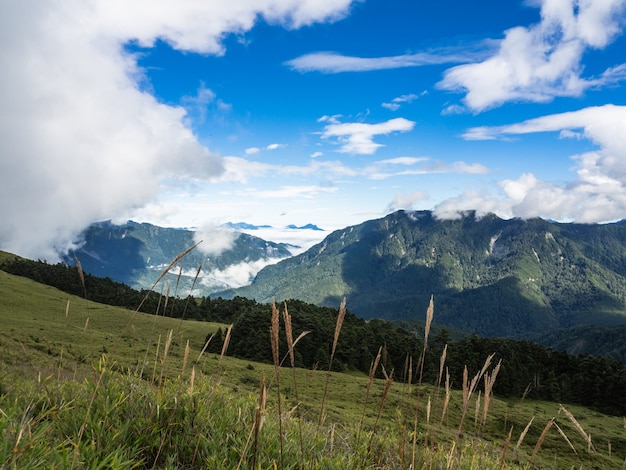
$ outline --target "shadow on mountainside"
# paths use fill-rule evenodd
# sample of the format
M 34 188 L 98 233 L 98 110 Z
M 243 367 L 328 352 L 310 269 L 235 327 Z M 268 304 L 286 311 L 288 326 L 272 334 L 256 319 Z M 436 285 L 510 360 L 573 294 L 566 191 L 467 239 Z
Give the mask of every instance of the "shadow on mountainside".
M 343 253 L 342 276 L 349 289 L 347 304 L 350 311 L 365 318 L 380 318 L 389 320 L 408 319 L 424 321 L 430 297 L 435 296 L 435 323 L 484 336 L 520 337 L 531 333 L 550 331 L 560 326 L 553 309 L 549 306 L 524 294 L 524 286 L 516 277 L 507 277 L 491 285 L 472 289 L 461 290 L 449 287 L 452 274 L 439 264 L 432 267 L 414 264 L 391 267 L 399 262 L 391 257 L 381 257 L 373 254 L 369 244 L 348 245 Z M 324 305 L 339 305 L 341 299 L 336 296 L 330 296 L 324 299 Z
M 144 271 L 146 267 L 146 263 L 141 254 L 144 247 L 144 243 L 136 238 L 130 237 L 111 239 L 107 244 L 103 244 L 97 248 L 86 245 L 69 255 L 72 263 L 74 254 L 80 262 L 83 270 L 87 273 L 100 277 L 108 277 L 114 280 L 131 286 L 135 285 L 138 274 Z

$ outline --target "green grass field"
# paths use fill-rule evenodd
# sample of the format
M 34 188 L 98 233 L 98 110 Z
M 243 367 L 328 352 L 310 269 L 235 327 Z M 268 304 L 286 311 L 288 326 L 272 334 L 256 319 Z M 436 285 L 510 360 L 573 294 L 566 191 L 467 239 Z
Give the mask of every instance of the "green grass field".
M 386 381 L 355 373 L 333 373 L 281 367 L 277 375 L 275 366 L 201 352 L 206 336 L 224 325 L 168 318 L 97 304 L 0 271 L 0 468 L 8 468 L 362 468 L 510 468 L 622 468 L 626 463 L 626 420 L 565 404 L 572 418 L 556 403 L 492 398 L 485 416 L 483 379 L 472 393 L 450 390 L 447 405 L 445 385 L 402 383 L 400 370 Z M 469 371 L 469 380 L 479 371 Z M 279 351 L 281 360 L 289 352 Z

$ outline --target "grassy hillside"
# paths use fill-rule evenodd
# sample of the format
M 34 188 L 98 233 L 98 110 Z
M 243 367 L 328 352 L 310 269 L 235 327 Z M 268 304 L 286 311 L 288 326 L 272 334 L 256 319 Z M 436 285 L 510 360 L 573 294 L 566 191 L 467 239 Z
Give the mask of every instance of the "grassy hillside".
M 0 271 L 0 321 L 4 333 L 0 338 L 0 468 L 274 468 L 408 468 L 414 461 L 416 468 L 620 468 L 626 455 L 626 431 L 623 418 L 610 417 L 579 407 L 567 406 L 573 420 L 555 403 L 493 398 L 486 408 L 483 376 L 466 395 L 438 385 L 420 384 L 417 376 L 409 384 L 401 384 L 402 371 L 386 371 L 390 379 L 371 379 L 361 374 L 342 374 L 272 366 L 201 352 L 206 334 L 226 325 L 160 317 L 97 304 Z M 484 369 L 497 380 L 494 363 Z M 289 363 L 288 350 L 277 353 Z M 469 370 L 469 380 L 480 372 Z

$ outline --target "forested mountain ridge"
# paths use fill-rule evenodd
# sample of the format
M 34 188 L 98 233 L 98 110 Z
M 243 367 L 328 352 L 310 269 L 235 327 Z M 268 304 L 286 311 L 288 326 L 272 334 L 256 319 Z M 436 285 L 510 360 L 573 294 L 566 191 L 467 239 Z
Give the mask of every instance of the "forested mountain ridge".
M 346 295 L 352 312 L 362 317 L 392 319 L 423 318 L 429 298 L 434 294 L 440 324 L 487 336 L 519 336 L 587 324 L 608 326 L 626 324 L 626 226 L 624 222 L 588 225 L 550 222 L 542 219 L 501 219 L 493 214 L 478 218 L 471 212 L 455 220 L 439 220 L 429 211 L 399 211 L 385 217 L 336 231 L 306 252 L 261 270 L 251 285 L 217 294 L 226 297 L 237 295 L 255 299 L 260 302 L 295 298 L 318 305 L 335 306 Z
M 77 257 L 85 272 L 101 277 L 107 277 L 138 289 L 149 289 L 164 269 L 180 254 L 195 244 L 193 231 L 185 229 L 164 228 L 146 223 L 129 222 L 119 225 L 107 221 L 91 224 L 81 236 L 82 242 L 78 249 L 69 253 L 64 260 L 67 264 L 73 265 Z M 289 245 L 267 241 L 248 234 L 227 230 L 217 236 L 231 237 L 230 246 L 224 249 L 218 254 L 208 254 L 202 251 L 202 246 L 188 254 L 178 262 L 177 271 L 170 274 L 171 280 L 179 285 L 179 292 L 189 292 L 199 266 L 202 265 L 201 277 L 193 288 L 196 294 L 203 295 L 232 286 L 219 273 L 236 266 L 257 262 L 269 262 L 291 256 Z M 183 271 L 180 281 L 176 278 L 180 267 Z M 204 240 L 204 246 L 213 240 Z

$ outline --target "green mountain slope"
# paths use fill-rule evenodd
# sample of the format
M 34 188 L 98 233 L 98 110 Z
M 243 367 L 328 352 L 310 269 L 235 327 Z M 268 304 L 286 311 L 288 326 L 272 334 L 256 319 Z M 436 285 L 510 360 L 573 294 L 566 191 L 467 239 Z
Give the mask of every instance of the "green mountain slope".
M 164 228 L 145 223 L 129 222 L 118 226 L 107 221 L 93 224 L 82 234 L 84 242 L 79 249 L 69 254 L 64 261 L 73 265 L 75 256 L 80 262 L 84 271 L 99 277 L 107 277 L 138 289 L 144 288 L 149 289 L 164 269 L 178 255 L 195 244 L 193 231 L 182 229 Z M 202 264 L 201 280 L 194 287 L 194 292 L 199 295 L 205 295 L 231 286 L 220 273 L 230 268 L 260 261 L 271 262 L 291 255 L 286 244 L 270 242 L 244 233 L 232 232 L 233 237 L 232 246 L 217 255 L 203 253 L 201 244 L 199 248 L 191 252 L 177 264 L 183 269 L 182 281 L 177 281 L 178 271 L 170 274 L 172 286 L 179 282 L 179 292 L 189 292 L 198 268 Z M 211 244 L 212 240 L 204 240 L 203 245 Z
M 218 293 L 226 298 L 237 295 L 256 299 L 261 302 L 294 298 L 321 305 L 335 306 L 345 295 L 352 312 L 364 317 L 389 319 L 422 318 L 431 295 L 435 296 L 439 323 L 486 336 L 519 336 L 582 324 L 611 325 L 626 324 L 626 224 L 587 225 L 554 223 L 539 219 L 525 220 L 504 220 L 492 215 L 478 219 L 468 214 L 456 220 L 437 220 L 429 211 L 411 212 L 400 211 L 383 218 L 333 232 L 322 242 L 302 254 L 262 269 L 250 286 Z

